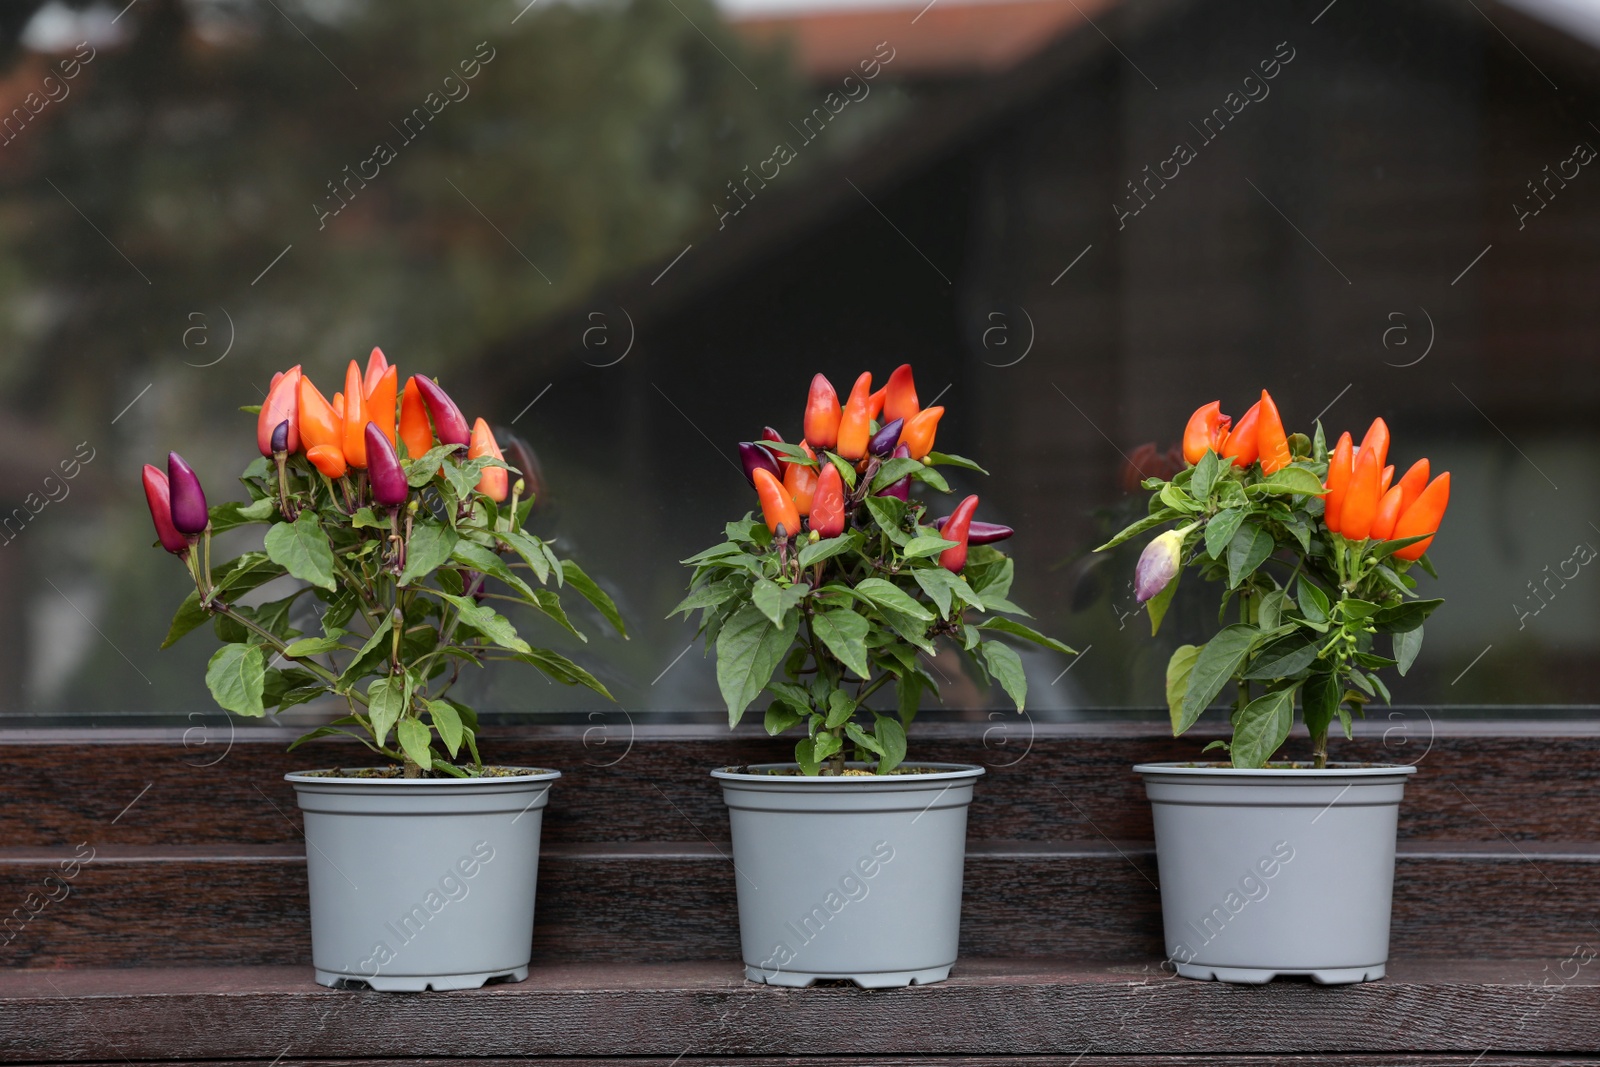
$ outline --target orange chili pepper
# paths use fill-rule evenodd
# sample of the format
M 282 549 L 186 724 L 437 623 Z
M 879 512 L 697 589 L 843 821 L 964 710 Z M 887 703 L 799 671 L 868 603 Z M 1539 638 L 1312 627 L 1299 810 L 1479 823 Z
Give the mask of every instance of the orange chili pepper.
M 344 392 L 336 392 L 333 397 L 331 402 L 332 408 L 338 420 L 340 437 L 342 448 L 343 421 L 344 417 L 345 407 Z
M 1438 529 L 1448 505 L 1450 485 L 1450 472 L 1444 472 L 1427 485 L 1412 505 L 1403 512 L 1393 532 L 1393 539 L 1400 539 L 1423 534 L 1434 534 Z M 1432 543 L 1434 537 L 1428 536 L 1423 540 L 1394 552 L 1396 558 L 1412 561 L 1419 559 Z
M 345 475 L 348 469 L 341 447 L 323 444 L 308 448 L 306 454 L 308 460 L 321 472 L 329 478 L 338 478 Z
M 788 462 L 784 465 L 783 487 L 790 495 L 800 516 L 806 516 L 810 514 L 819 475 L 819 469 L 795 462 Z M 809 458 L 815 459 L 815 454 L 808 444 L 802 441 L 799 446 Z
M 839 426 L 835 451 L 843 458 L 854 461 L 863 458 L 866 454 L 871 435 L 869 403 L 871 394 L 872 377 L 870 372 L 864 372 L 858 377 L 844 406 Z
M 834 388 L 825 376 L 819 373 L 814 376 L 810 389 L 804 419 L 804 440 L 815 449 L 831 449 L 836 445 L 841 417 L 841 408 Z
M 845 524 L 845 495 L 842 478 L 833 463 L 829 462 L 824 465 L 817 479 L 809 517 L 810 528 L 821 538 L 834 538 L 843 532 Z
M 1375 451 L 1377 467 L 1381 469 L 1386 463 L 1387 452 L 1390 444 L 1390 432 L 1384 420 L 1380 417 L 1375 419 L 1366 433 L 1358 449 L 1363 452 L 1371 449 Z
M 469 460 L 487 456 L 503 460 L 503 455 L 488 424 L 480 417 L 474 422 L 468 453 Z M 509 470 L 498 467 L 488 467 L 482 471 L 477 491 L 497 502 L 503 502 L 509 493 Z
M 1185 461 L 1191 465 L 1197 464 L 1208 450 L 1220 452 L 1232 423 L 1231 417 L 1220 413 L 1220 401 L 1214 401 L 1197 409 L 1190 417 L 1183 435 L 1182 450 Z
M 417 459 L 433 447 L 434 439 L 425 402 L 415 376 L 408 379 L 401 400 L 399 422 L 399 436 L 410 459 Z
M 389 363 L 379 347 L 375 346 L 370 352 L 365 373 L 363 377 L 363 395 L 370 395 L 375 385 L 390 367 Z
M 868 409 L 869 417 L 874 420 L 879 419 L 887 398 L 887 385 L 870 394 L 868 401 Z
M 375 423 L 392 446 L 396 441 L 396 407 L 398 380 L 398 369 L 390 365 L 372 386 L 367 388 L 364 397 L 364 408 L 368 421 Z
M 336 414 L 334 409 L 307 376 L 302 376 L 298 385 L 298 414 L 301 442 L 308 456 L 312 448 L 319 446 L 340 447 L 342 436 L 342 421 Z
M 757 468 L 752 474 L 765 521 L 770 531 L 776 534 L 781 526 L 789 538 L 793 538 L 800 533 L 800 518 L 794 501 L 775 476 L 763 468 Z
M 1328 491 L 1325 497 L 1324 521 L 1330 532 L 1337 533 L 1341 530 L 1341 513 L 1348 486 L 1353 470 L 1353 447 L 1351 434 L 1345 431 L 1339 439 L 1335 449 L 1329 458 L 1328 474 L 1325 487 Z
M 1376 540 L 1389 540 L 1401 513 L 1403 501 L 1403 493 L 1398 485 L 1383 492 L 1373 519 L 1369 536 Z
M 882 421 L 886 424 L 898 418 L 909 420 L 921 410 L 915 388 L 912 369 L 909 364 L 903 364 L 892 372 L 883 390 L 885 397 L 882 406 Z
M 298 388 L 302 373 L 301 365 L 297 365 L 276 375 L 258 415 L 258 447 L 263 456 L 272 456 L 271 439 L 274 431 L 278 425 L 285 421 L 289 423 L 286 451 L 292 453 L 299 450 L 298 408 Z
M 1287 443 L 1287 439 L 1277 407 L 1267 391 L 1262 389 L 1260 404 L 1260 414 L 1257 432 L 1257 450 L 1263 473 L 1270 475 L 1290 465 L 1293 458 Z
M 1380 477 L 1379 456 L 1373 448 L 1363 448 L 1357 456 L 1340 514 L 1341 533 L 1349 540 L 1360 541 L 1367 539 L 1371 533 L 1379 501 L 1378 489 Z
M 1386 465 L 1383 470 L 1380 477 L 1380 497 L 1388 492 L 1392 484 L 1395 468 L 1393 465 Z
M 1402 515 L 1413 504 L 1428 483 L 1430 476 L 1430 461 L 1425 457 L 1415 463 L 1400 480 L 1399 485 L 1404 494 L 1401 510 Z
M 347 464 L 351 467 L 364 469 L 367 465 L 365 442 L 365 426 L 368 421 L 362 391 L 362 372 L 356 361 L 351 360 L 347 369 L 344 397 L 343 430 L 341 444 Z
M 1223 442 L 1220 454 L 1222 458 L 1229 460 L 1237 467 L 1247 468 L 1256 460 L 1259 450 L 1258 441 L 1259 425 L 1261 417 L 1262 404 L 1259 400 L 1242 417 Z
M 900 436 L 899 443 L 907 447 L 911 458 L 921 460 L 932 450 L 936 435 L 937 425 L 945 410 L 942 405 L 924 409 L 905 423 Z

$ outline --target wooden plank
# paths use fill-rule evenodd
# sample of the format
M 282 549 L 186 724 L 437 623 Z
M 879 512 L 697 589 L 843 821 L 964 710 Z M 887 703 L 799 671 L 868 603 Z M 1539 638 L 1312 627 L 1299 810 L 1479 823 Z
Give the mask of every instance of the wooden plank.
M 360 759 L 356 748 L 329 741 L 285 754 L 292 731 L 262 728 L 209 737 L 172 730 L 121 731 L 107 739 L 89 731 L 0 732 L 0 775 L 9 783 L 0 800 L 4 845 L 274 843 L 298 841 L 298 812 L 284 772 Z M 1401 813 L 1401 837 L 1471 841 L 1600 840 L 1600 807 L 1588 801 L 1600 790 L 1600 723 L 1493 724 L 1436 722 L 1414 708 L 1409 718 L 1368 722 L 1353 742 L 1341 742 L 1339 756 L 1356 761 L 1420 761 Z M 497 761 L 558 767 L 563 773 L 544 818 L 547 841 L 726 840 L 727 814 L 709 771 L 715 766 L 788 758 L 790 741 L 705 726 L 632 726 L 619 714 L 606 723 L 488 730 L 484 747 Z M 1009 718 L 995 721 L 934 723 L 917 734 L 914 758 L 985 764 L 989 771 L 977 789 L 970 822 L 973 837 L 1049 840 L 1065 837 L 1147 841 L 1152 835 L 1149 808 L 1132 765 L 1147 760 L 1192 759 L 1209 734 L 1173 740 L 1159 723 L 1035 723 Z M 82 764 L 85 743 L 95 745 L 96 787 L 90 790 L 61 789 Z M 1553 764 L 1563 769 L 1557 777 L 1542 772 Z
M 951 1056 L 938 1059 L 939 1067 L 1072 1067 L 1080 1063 L 1088 1067 L 1265 1067 L 1263 1057 L 1244 1055 L 1169 1056 L 1155 1055 L 1098 1055 L 1092 1053 L 1073 1056 Z M 1314 1056 L 1284 1055 L 1271 1057 L 1270 1067 L 1466 1067 L 1467 1061 L 1462 1055 L 1390 1054 L 1379 1056 L 1360 1054 L 1319 1054 Z M 844 1057 L 779 1056 L 739 1057 L 738 1067 L 884 1067 L 930 1067 L 927 1057 L 863 1056 Z M 679 1057 L 582 1058 L 537 1058 L 546 1067 L 730 1067 L 730 1060 L 720 1057 L 685 1056 Z M 1554 1056 L 1487 1055 L 1471 1060 L 1472 1067 L 1592 1067 L 1600 1062 L 1600 1056 Z M 521 1067 L 531 1060 L 492 1058 L 456 1059 L 427 1057 L 404 1060 L 411 1067 Z M 372 1067 L 372 1059 L 309 1059 L 287 1058 L 271 1061 L 283 1067 Z M 269 1064 L 265 1059 L 163 1061 L 167 1067 L 231 1067 L 249 1064 Z M 80 1062 L 81 1067 L 117 1067 L 129 1061 Z M 36 1061 L 19 1067 L 42 1067 L 48 1061 Z
M 395 1057 L 678 1056 L 882 1055 L 1121 1055 L 1218 1053 L 1451 1052 L 1470 1058 L 1488 1050 L 1587 1054 L 1600 1047 L 1600 985 L 1587 973 L 1555 992 L 1532 986 L 1545 961 L 1400 963 L 1385 981 L 1332 989 L 1295 981 L 1249 988 L 1150 976 L 1129 965 L 971 959 L 960 964 L 948 983 L 875 993 L 851 988 L 781 989 L 750 984 L 729 964 L 597 965 L 536 968 L 526 982 L 461 993 L 399 995 L 322 989 L 297 968 L 199 968 L 0 973 L 0 1060 L 51 1060 Z
M 35 968 L 219 964 L 303 964 L 310 958 L 303 845 L 200 848 L 190 846 L 107 847 L 70 882 L 70 896 L 46 904 L 0 951 L 4 964 Z M 535 959 L 556 962 L 667 962 L 738 959 L 735 883 L 724 843 L 567 843 L 547 846 L 542 857 L 534 945 Z M 961 952 L 971 956 L 1161 960 L 1163 948 L 1154 848 L 1137 842 L 1015 842 L 970 840 L 964 894 Z M 1600 845 L 1434 845 L 1405 842 L 1399 857 L 1391 944 L 1395 959 L 1471 952 L 1482 959 L 1569 953 L 1580 943 L 1600 944 L 1594 923 Z M 0 900 L 23 901 L 72 849 L 0 849 Z M 1484 920 L 1507 915 L 1507 901 L 1515 901 L 1515 922 Z

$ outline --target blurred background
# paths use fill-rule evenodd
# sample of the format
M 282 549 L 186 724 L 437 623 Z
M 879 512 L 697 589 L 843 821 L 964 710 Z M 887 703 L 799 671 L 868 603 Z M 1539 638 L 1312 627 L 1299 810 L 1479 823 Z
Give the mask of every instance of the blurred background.
M 976 458 L 993 473 L 950 480 L 983 498 L 981 517 L 1016 527 L 1017 601 L 1084 655 L 1026 654 L 1036 718 L 1135 713 L 1158 705 L 1169 650 L 1214 628 L 1214 591 L 1186 582 L 1159 639 L 1134 608 L 1130 579 L 1141 541 L 1101 556 L 1090 550 L 1145 508 L 1137 473 L 1162 474 L 1190 410 L 1215 398 L 1235 417 L 1268 387 L 1292 429 L 1362 432 L 1375 415 L 1389 420 L 1401 469 L 1423 455 L 1453 474 L 1452 509 L 1431 554 L 1447 599 L 1396 702 L 1459 709 L 1513 704 L 1530 716 L 1586 715 L 1600 677 L 1600 574 L 1584 563 L 1599 545 L 1600 147 L 1596 11 L 1580 0 L 1333 0 L 630 0 L 189 0 L 0 3 L 0 715 L 9 726 L 173 721 L 216 711 L 203 686 L 208 634 L 158 650 L 189 579 L 152 541 L 138 470 L 173 449 L 190 458 L 218 503 L 255 453 L 252 415 L 273 372 L 298 362 L 331 393 L 346 362 L 378 344 L 403 371 L 439 375 L 467 412 L 525 440 L 539 459 L 543 492 L 533 525 L 611 591 L 630 625 L 626 642 L 575 603 L 587 646 L 527 618 L 525 634 L 575 657 L 604 680 L 630 714 L 721 716 L 713 672 L 685 622 L 663 618 L 685 591 L 684 559 L 755 503 L 733 453 L 767 423 L 796 439 L 808 380 L 915 365 L 920 395 L 946 405 L 939 448 Z M 504 716 L 586 714 L 604 704 L 519 667 L 475 680 L 470 698 Z M 941 657 L 948 712 L 978 716 L 1003 703 Z

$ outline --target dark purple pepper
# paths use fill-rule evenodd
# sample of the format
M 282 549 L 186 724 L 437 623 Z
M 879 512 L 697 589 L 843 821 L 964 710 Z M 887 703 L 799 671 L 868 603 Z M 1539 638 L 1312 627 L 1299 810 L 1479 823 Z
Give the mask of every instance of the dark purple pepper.
M 273 430 L 270 440 L 270 447 L 274 453 L 288 452 L 288 440 L 290 424 L 288 420 L 283 420 Z
M 882 458 L 888 456 L 896 450 L 904 424 L 904 419 L 895 419 L 882 427 L 870 440 L 868 448 L 870 455 Z M 909 458 L 909 449 L 907 454 Z
M 170 452 L 168 459 L 168 477 L 171 517 L 176 530 L 187 535 L 198 535 L 208 527 L 209 521 L 207 502 L 198 477 L 189 465 L 176 452 Z
M 754 485 L 754 470 L 765 469 L 781 482 L 783 476 L 777 462 L 769 451 L 751 442 L 741 442 L 738 446 L 739 455 L 747 481 Z
M 368 421 L 364 430 L 364 439 L 367 456 L 367 472 L 374 502 L 382 507 L 394 507 L 404 502 L 409 495 L 409 485 L 394 448 L 375 422 Z
M 967 543 L 974 545 L 990 544 L 1010 538 L 1014 532 L 1012 528 L 997 524 L 974 521 L 969 524 Z M 936 530 L 941 530 L 950 517 L 946 516 L 934 520 L 932 524 Z
M 874 495 L 881 497 L 891 497 L 906 502 L 909 498 L 910 476 L 907 475 Z M 902 444 L 894 449 L 893 458 L 910 458 L 909 446 Z
M 416 375 L 415 377 L 432 420 L 434 431 L 441 444 L 465 446 L 470 443 L 470 428 L 460 409 L 438 384 L 424 375 Z

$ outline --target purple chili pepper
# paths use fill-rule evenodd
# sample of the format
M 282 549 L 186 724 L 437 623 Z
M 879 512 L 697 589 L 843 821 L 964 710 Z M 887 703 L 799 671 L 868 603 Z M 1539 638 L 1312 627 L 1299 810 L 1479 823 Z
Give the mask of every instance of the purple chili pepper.
M 367 456 L 367 472 L 374 502 L 383 507 L 394 507 L 404 502 L 409 495 L 409 486 L 404 472 L 392 445 L 374 422 L 369 421 L 363 431 Z
M 891 497 L 906 502 L 909 498 L 910 476 L 907 475 L 874 495 L 881 497 Z M 909 446 L 902 444 L 894 449 L 893 458 L 910 458 Z
M 968 543 L 972 545 L 988 544 L 1004 540 L 1012 536 L 1014 532 L 1012 528 L 1004 525 L 974 521 L 969 524 Z M 934 520 L 932 526 L 937 530 L 941 530 L 950 517 L 946 516 Z
M 289 420 L 283 420 L 273 430 L 270 441 L 270 447 L 274 453 L 288 452 L 288 440 L 290 425 Z
M 442 444 L 465 446 L 470 443 L 470 428 L 458 406 L 438 384 L 424 375 L 416 375 L 415 377 L 432 420 L 435 433 Z
M 192 536 L 202 533 L 209 524 L 208 506 L 200 481 L 190 466 L 175 452 L 170 452 L 168 459 L 168 478 L 171 516 L 174 525 L 179 532 Z
M 904 423 L 903 418 L 898 418 L 883 426 L 870 440 L 868 450 L 870 455 L 882 458 L 888 456 L 896 450 Z
M 783 476 L 777 462 L 768 450 L 750 442 L 742 442 L 738 444 L 740 460 L 747 480 L 754 485 L 754 470 L 765 469 L 781 482 Z

